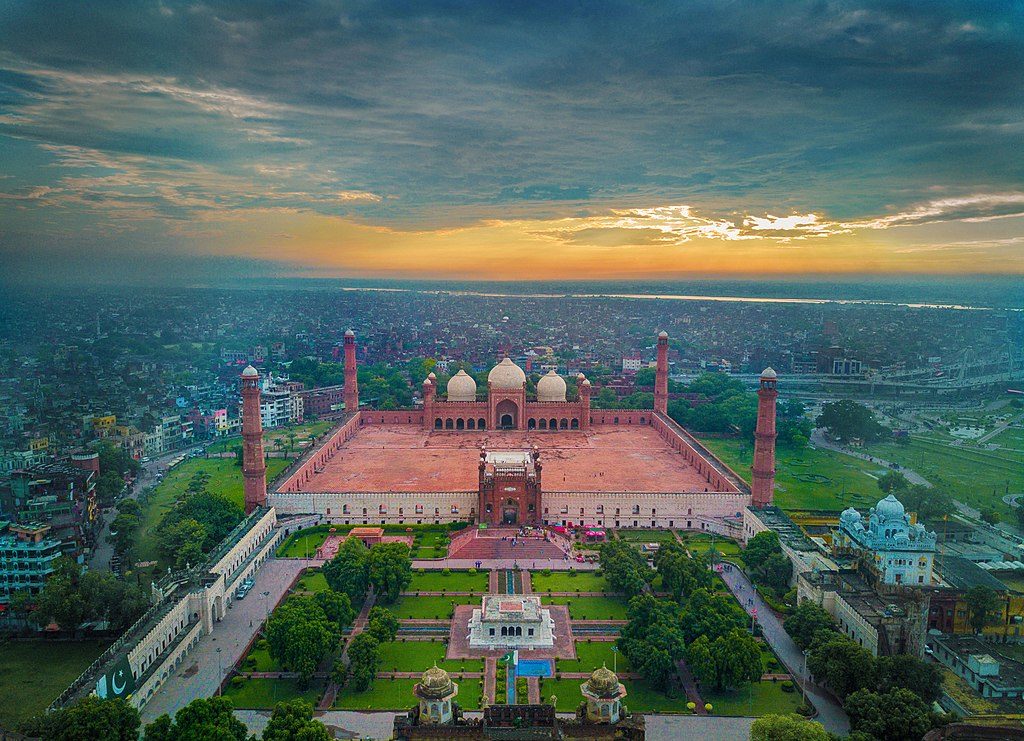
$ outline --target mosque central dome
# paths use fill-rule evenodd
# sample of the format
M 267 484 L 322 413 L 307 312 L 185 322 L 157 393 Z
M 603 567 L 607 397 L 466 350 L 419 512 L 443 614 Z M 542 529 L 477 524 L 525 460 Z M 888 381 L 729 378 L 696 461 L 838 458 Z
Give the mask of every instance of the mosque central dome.
M 523 370 L 506 356 L 500 363 L 492 368 L 488 375 L 488 381 L 492 389 L 503 390 L 518 390 L 522 389 L 526 381 L 526 377 Z
M 447 397 L 448 401 L 457 402 L 467 402 L 476 400 L 476 381 L 463 370 L 459 370 L 458 373 L 451 377 L 447 385 Z
M 538 402 L 566 402 L 566 383 L 564 379 L 551 370 L 538 381 L 536 389 Z

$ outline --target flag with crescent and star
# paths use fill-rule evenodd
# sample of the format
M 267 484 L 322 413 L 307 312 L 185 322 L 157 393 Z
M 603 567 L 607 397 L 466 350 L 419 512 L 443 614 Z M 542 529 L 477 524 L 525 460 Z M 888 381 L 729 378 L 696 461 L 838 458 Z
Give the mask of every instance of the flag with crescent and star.
M 101 699 L 126 698 L 134 689 L 134 680 L 129 661 L 127 656 L 123 656 L 117 663 L 98 680 L 96 687 L 96 693 Z

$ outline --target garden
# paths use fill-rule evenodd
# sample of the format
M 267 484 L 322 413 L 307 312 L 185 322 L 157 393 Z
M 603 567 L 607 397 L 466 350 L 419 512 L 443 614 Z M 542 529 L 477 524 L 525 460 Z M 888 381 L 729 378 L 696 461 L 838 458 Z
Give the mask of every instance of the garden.
M 472 604 L 479 605 L 481 599 L 476 596 L 419 596 L 403 595 L 394 603 L 386 607 L 400 620 L 446 620 L 451 617 L 454 605 L 465 605 Z
M 544 596 L 543 603 L 554 605 L 568 605 L 570 616 L 573 620 L 627 620 L 627 604 L 623 599 L 604 596 L 560 596 L 548 597 Z
M 571 593 L 576 592 L 607 592 L 611 589 L 602 573 L 590 571 L 574 572 L 544 570 L 530 572 L 531 587 L 533 592 L 539 594 L 553 592 Z
M 428 571 L 420 568 L 413 573 L 412 581 L 405 591 L 409 593 L 430 592 L 464 592 L 478 594 L 485 594 L 488 590 L 488 571 L 466 570 L 456 570 Z
M 0 705 L 0 727 L 11 728 L 41 712 L 77 678 L 105 649 L 107 643 L 98 641 L 10 641 L 0 645 L 0 695 L 4 700 Z
M 484 672 L 484 663 L 482 659 L 461 659 L 449 660 L 445 658 L 446 646 L 440 639 L 426 640 L 406 640 L 399 638 L 394 641 L 383 643 L 380 647 L 381 664 L 380 672 L 423 672 L 434 664 L 451 673 L 474 672 Z

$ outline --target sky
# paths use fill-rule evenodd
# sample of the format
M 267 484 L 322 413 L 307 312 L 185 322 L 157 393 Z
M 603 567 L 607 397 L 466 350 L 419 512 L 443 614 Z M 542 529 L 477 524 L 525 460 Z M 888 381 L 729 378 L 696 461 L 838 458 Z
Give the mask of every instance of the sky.
M 938 274 L 1024 274 L 1024 4 L 1016 2 L 882 2 L 693 0 L 684 2 L 324 2 L 235 0 L 199 2 L 0 2 L 0 261 L 7 279 L 19 282 L 222 282 L 261 276 L 465 279 L 673 278 L 697 275 Z

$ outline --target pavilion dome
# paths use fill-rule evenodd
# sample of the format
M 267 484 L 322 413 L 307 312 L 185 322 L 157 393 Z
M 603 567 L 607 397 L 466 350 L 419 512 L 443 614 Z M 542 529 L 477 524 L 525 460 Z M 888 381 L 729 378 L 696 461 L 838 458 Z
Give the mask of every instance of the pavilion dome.
M 610 698 L 618 696 L 619 692 L 619 682 L 616 674 L 610 670 L 606 666 L 602 666 L 594 671 L 585 684 L 585 688 L 595 696 L 605 698 Z
M 445 697 L 453 692 L 454 688 L 453 683 L 448 673 L 435 665 L 424 671 L 418 686 L 419 695 L 426 697 L 439 699 Z
M 880 521 L 889 520 L 902 520 L 905 516 L 905 509 L 901 502 L 891 493 L 887 496 L 878 502 L 874 509 L 874 512 Z
M 249 364 L 242 372 L 241 377 L 246 378 L 257 378 L 259 374 L 256 368 Z
M 523 370 L 506 356 L 501 362 L 492 368 L 488 375 L 488 381 L 491 388 L 501 390 L 517 390 L 522 389 L 526 381 L 526 377 Z
M 762 371 L 760 378 L 774 379 L 777 378 L 777 372 L 773 368 L 769 367 Z
M 565 380 L 552 369 L 538 381 L 536 388 L 538 402 L 565 402 L 567 386 Z
M 476 400 L 476 383 L 474 379 L 463 370 L 459 370 L 457 374 L 451 377 L 447 385 L 447 400 L 463 402 Z

